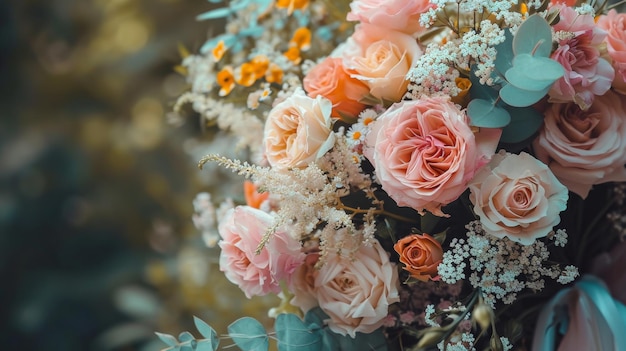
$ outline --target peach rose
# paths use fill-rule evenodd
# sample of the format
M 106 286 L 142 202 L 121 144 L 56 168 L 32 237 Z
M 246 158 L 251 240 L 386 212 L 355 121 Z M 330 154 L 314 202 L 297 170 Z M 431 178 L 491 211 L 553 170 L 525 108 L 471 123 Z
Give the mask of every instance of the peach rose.
M 613 66 L 600 56 L 599 46 L 607 34 L 595 24 L 593 16 L 589 15 L 579 15 L 573 8 L 563 5 L 556 5 L 559 9 L 560 21 L 552 27 L 557 31 L 573 32 L 574 38 L 560 40 L 557 48 L 550 57 L 560 63 L 565 71 L 564 76 L 555 82 L 549 92 L 550 102 L 575 102 L 583 109 L 587 109 L 592 103 L 595 96 L 604 94 L 610 89 L 615 73 Z
M 333 109 L 332 116 L 348 120 L 356 118 L 366 105 L 359 101 L 367 95 L 369 91 L 368 87 L 362 82 L 350 76 L 343 67 L 342 60 L 336 57 L 328 57 L 323 61 L 314 67 L 303 79 L 303 85 L 309 96 L 314 97 L 320 95 L 330 100 L 333 105 Z
M 334 146 L 334 137 L 330 115 L 332 108 L 332 103 L 321 96 L 311 98 L 305 95 L 304 91 L 298 89 L 294 94 L 272 108 L 267 118 L 264 131 L 265 152 L 267 160 L 272 167 L 278 169 L 303 168 L 321 157 Z
M 393 102 L 400 101 L 406 92 L 408 81 L 405 77 L 422 52 L 415 39 L 409 35 L 404 33 L 365 23 L 357 26 L 353 34 L 342 49 L 342 54 L 344 67 L 351 72 L 351 76 L 363 82 L 368 86 L 370 95 L 378 99 Z
M 435 280 L 438 274 L 437 268 L 443 257 L 443 250 L 440 243 L 431 236 L 427 234 L 413 234 L 402 238 L 394 245 L 394 249 L 400 256 L 400 260 L 405 266 L 402 268 L 410 273 L 412 277 L 422 281 Z
M 403 32 L 411 36 L 424 30 L 420 25 L 420 15 L 435 7 L 427 0 L 414 0 L 410 1 L 404 0 L 355 0 L 350 3 L 351 10 L 347 16 L 347 20 L 352 21 L 358 21 L 375 25 L 381 27 Z
M 546 165 L 528 154 L 523 152 L 519 155 L 507 153 L 502 150 L 494 156 L 489 165 L 476 174 L 469 186 L 470 192 L 470 200 L 474 206 L 474 212 L 479 216 L 483 229 L 488 233 L 499 238 L 507 237 L 524 245 L 530 245 L 538 238 L 545 237 L 560 220 L 559 213 L 567 208 L 568 193 L 567 188 L 561 184 Z
M 344 257 L 336 254 L 326 255 L 324 264 L 320 269 L 315 280 L 315 291 L 321 308 L 330 318 L 328 325 L 333 332 L 343 335 L 349 335 L 354 338 L 357 332 L 370 333 L 382 326 L 387 315 L 389 305 L 399 301 L 398 284 L 398 274 L 395 265 L 389 261 L 388 254 L 377 241 L 368 246 L 362 245 L 354 257 Z
M 604 95 L 597 97 L 589 110 L 583 111 L 573 104 L 555 104 L 545 111 L 544 125 L 533 144 L 536 156 L 542 161 L 547 164 L 559 180 L 571 191 L 585 199 L 593 184 L 615 181 L 626 181 L 626 170 L 623 166 L 626 162 L 626 101 L 619 95 L 610 91 Z
M 294 271 L 303 263 L 305 256 L 300 250 L 301 246 L 299 242 L 291 237 L 283 230 L 278 230 L 264 247 L 258 255 L 255 251 L 267 229 L 272 225 L 273 217 L 269 214 L 257 209 L 247 206 L 239 206 L 228 211 L 219 225 L 218 231 L 222 239 L 218 244 L 222 250 L 219 261 L 220 269 L 231 282 L 238 285 L 248 298 L 252 296 L 260 296 L 281 291 L 280 280 L 285 280 L 289 282 Z
M 495 150 L 501 134 L 501 130 L 481 128 L 480 132 L 475 136 L 468 124 L 468 118 L 458 107 L 447 99 L 438 97 L 406 101 L 395 104 L 377 118 L 365 140 L 364 154 L 374 166 L 376 175 L 383 188 L 398 205 L 411 207 L 422 213 L 427 210 L 438 216 L 447 216 L 441 211 L 441 207 L 455 200 L 466 190 L 468 182 L 472 179 L 476 171 L 488 162 Z
M 622 13 L 617 13 L 616 9 L 612 9 L 605 15 L 601 15 L 597 22 L 597 26 L 605 30 L 608 34 L 605 40 L 607 47 L 608 54 L 612 62 L 612 65 L 615 70 L 615 77 L 613 81 L 613 87 L 621 93 L 626 95 L 626 14 Z

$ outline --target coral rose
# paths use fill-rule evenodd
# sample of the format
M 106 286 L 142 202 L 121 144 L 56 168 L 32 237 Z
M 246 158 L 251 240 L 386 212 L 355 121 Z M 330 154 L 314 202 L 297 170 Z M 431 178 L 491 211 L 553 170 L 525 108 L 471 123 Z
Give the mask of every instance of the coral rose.
M 580 15 L 573 8 L 562 5 L 555 5 L 561 9 L 559 10 L 560 21 L 552 27 L 557 31 L 571 32 L 575 37 L 558 41 L 559 45 L 550 57 L 562 65 L 565 71 L 564 76 L 555 82 L 549 92 L 550 102 L 574 102 L 584 109 L 590 108 L 595 95 L 602 95 L 610 89 L 615 72 L 610 63 L 600 57 L 599 46 L 607 34 L 595 24 L 593 16 L 589 15 Z
M 422 51 L 413 37 L 404 33 L 369 24 L 359 24 L 341 51 L 344 67 L 351 72 L 351 76 L 365 83 L 369 87 L 369 92 L 374 98 L 385 101 L 395 102 L 400 101 L 406 92 L 408 82 L 406 75 L 416 62 Z
M 469 186 L 470 190 L 470 200 L 474 206 L 474 212 L 480 217 L 480 221 L 485 232 L 499 238 L 507 237 L 524 245 L 530 245 L 538 238 L 545 237 L 560 220 L 559 213 L 567 208 L 568 191 L 566 187 L 561 184 L 546 165 L 528 154 L 523 152 L 519 155 L 507 153 L 502 150 L 494 156 L 489 165 L 476 174 Z
M 330 117 L 332 106 L 331 102 L 321 96 L 314 98 L 307 97 L 302 90 L 298 89 L 294 94 L 272 108 L 267 118 L 264 131 L 265 155 L 270 165 L 276 169 L 303 168 L 321 157 L 334 146 L 334 136 Z
M 475 136 L 468 124 L 467 116 L 454 104 L 445 98 L 435 97 L 400 102 L 394 105 L 377 118 L 366 138 L 364 154 L 374 166 L 377 178 L 388 195 L 400 206 L 407 206 L 417 210 L 422 214 L 425 209 L 438 216 L 447 216 L 441 211 L 441 207 L 455 200 L 466 190 L 468 182 L 472 179 L 476 171 L 488 162 L 498 143 L 501 130 L 481 128 L 480 132 Z
M 303 79 L 303 85 L 309 96 L 314 97 L 320 95 L 330 100 L 333 105 L 333 109 L 332 116 L 347 120 L 348 122 L 354 120 L 366 105 L 360 102 L 369 92 L 369 88 L 362 82 L 352 77 L 345 71 L 341 59 L 337 57 L 327 57 L 326 59 L 314 67 Z
M 394 249 L 400 256 L 400 260 L 405 266 L 402 268 L 409 272 L 412 277 L 422 281 L 435 280 L 438 274 L 437 268 L 443 257 L 443 250 L 440 243 L 431 236 L 427 234 L 413 234 L 402 238 L 394 245 Z
M 547 164 L 559 180 L 571 191 L 585 199 L 593 184 L 615 181 L 626 181 L 626 170 L 623 166 L 626 162 L 626 100 L 618 94 L 608 91 L 605 95 L 597 97 L 594 103 L 588 111 L 582 111 L 574 104 L 555 104 L 545 111 L 544 125 L 533 144 L 536 156 L 542 161 Z
M 255 296 L 259 296 L 282 291 L 279 284 L 284 278 L 288 283 L 294 271 L 303 263 L 305 256 L 300 250 L 301 246 L 299 242 L 291 237 L 283 230 L 277 230 L 259 254 L 255 252 L 263 236 L 274 220 L 271 215 L 260 210 L 247 206 L 239 206 L 228 211 L 219 225 L 218 231 L 222 239 L 218 244 L 222 250 L 219 261 L 220 269 L 231 282 L 238 285 L 248 298 Z
M 332 254 L 325 257 L 324 265 L 320 269 L 315 280 L 315 291 L 321 308 L 330 318 L 328 325 L 333 332 L 343 335 L 349 335 L 354 338 L 357 332 L 370 333 L 382 326 L 387 315 L 389 305 L 399 301 L 398 286 L 398 274 L 395 265 L 390 262 L 387 253 L 378 242 L 374 241 L 370 246 L 362 245 L 353 257 L 344 257 L 337 254 Z
M 347 20 L 352 21 L 358 21 L 362 23 L 369 23 L 381 27 L 403 32 L 411 36 L 424 30 L 420 25 L 420 15 L 435 7 L 427 0 L 414 0 L 410 1 L 404 0 L 355 0 L 350 3 L 351 10 L 347 16 Z
M 614 8 L 605 15 L 601 15 L 597 22 L 597 26 L 608 32 L 605 42 L 607 46 L 608 55 L 612 61 L 612 65 L 615 70 L 615 77 L 613 81 L 613 87 L 621 93 L 626 95 L 626 14 L 622 13 L 618 13 Z

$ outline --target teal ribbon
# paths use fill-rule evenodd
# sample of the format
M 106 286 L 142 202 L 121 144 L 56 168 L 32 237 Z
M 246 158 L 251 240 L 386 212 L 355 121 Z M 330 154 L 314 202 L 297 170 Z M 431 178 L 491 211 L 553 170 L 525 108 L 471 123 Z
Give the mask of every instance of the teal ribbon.
M 607 351 L 626 351 L 626 306 L 613 298 L 602 280 L 594 276 L 585 276 L 572 287 L 560 291 L 543 309 L 536 324 L 532 349 L 534 351 L 552 351 L 558 348 L 556 341 L 559 334 L 566 334 L 569 322 L 568 307 L 573 303 L 583 304 L 587 311 L 592 311 L 593 315 L 585 316 L 587 323 L 592 323 L 597 334 L 594 339 L 598 350 Z

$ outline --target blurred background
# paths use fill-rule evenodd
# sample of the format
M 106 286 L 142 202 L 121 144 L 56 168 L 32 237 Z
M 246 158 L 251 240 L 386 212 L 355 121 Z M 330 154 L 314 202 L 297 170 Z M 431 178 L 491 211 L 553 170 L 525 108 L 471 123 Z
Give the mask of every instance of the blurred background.
M 0 2 L 0 309 L 0 344 L 4 350 L 157 350 L 165 347 L 153 334 L 158 331 L 176 335 L 185 330 L 195 332 L 192 315 L 198 315 L 223 334 L 226 325 L 243 315 L 255 315 L 267 324 L 266 310 L 278 301 L 274 298 L 246 300 L 238 288 L 227 281 L 216 266 L 218 250 L 207 248 L 191 220 L 194 210 L 192 201 L 198 192 L 223 189 L 239 196 L 241 183 L 223 185 L 233 176 L 215 168 L 199 172 L 196 163 L 207 152 L 207 142 L 212 136 L 199 125 L 199 118 L 190 112 L 183 117 L 171 113 L 176 97 L 186 89 L 185 79 L 173 70 L 180 61 L 179 43 L 195 53 L 210 33 L 222 31 L 221 23 L 197 22 L 194 16 L 210 9 L 211 4 L 203 0 L 7 0 Z M 219 202 L 224 196 L 217 192 L 213 199 Z M 221 147 L 230 148 L 227 138 Z

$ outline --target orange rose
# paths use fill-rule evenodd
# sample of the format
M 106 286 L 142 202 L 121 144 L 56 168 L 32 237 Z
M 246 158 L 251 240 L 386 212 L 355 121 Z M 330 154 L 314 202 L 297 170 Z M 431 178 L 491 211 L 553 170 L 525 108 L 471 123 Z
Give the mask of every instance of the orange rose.
M 394 249 L 400 256 L 400 260 L 405 266 L 402 268 L 410 273 L 412 277 L 422 281 L 434 280 L 438 275 L 437 268 L 443 257 L 443 250 L 441 244 L 431 236 L 427 234 L 414 234 L 402 238 L 394 245 Z

